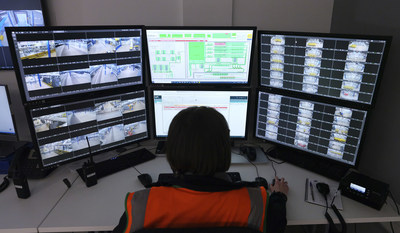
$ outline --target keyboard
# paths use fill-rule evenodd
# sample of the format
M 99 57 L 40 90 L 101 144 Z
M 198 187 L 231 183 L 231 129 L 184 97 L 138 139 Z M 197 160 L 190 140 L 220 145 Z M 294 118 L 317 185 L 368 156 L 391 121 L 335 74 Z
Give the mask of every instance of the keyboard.
M 96 163 L 95 167 L 97 179 L 101 178 L 120 171 L 131 167 L 144 162 L 154 159 L 155 155 L 146 149 L 142 149 L 138 150 L 115 157 Z M 83 180 L 82 168 L 76 170 Z
M 158 182 L 161 183 L 168 183 L 168 181 L 175 176 L 171 173 L 160 173 L 158 178 Z M 227 173 L 230 177 L 233 183 L 239 182 L 241 181 L 241 177 L 239 172 L 227 172 Z

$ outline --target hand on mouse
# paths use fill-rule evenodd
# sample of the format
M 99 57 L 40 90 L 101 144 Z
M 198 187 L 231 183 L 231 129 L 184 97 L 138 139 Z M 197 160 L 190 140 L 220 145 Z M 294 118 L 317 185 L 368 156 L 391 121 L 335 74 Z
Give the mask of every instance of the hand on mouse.
M 275 183 L 270 185 L 270 190 L 273 192 L 281 192 L 285 194 L 286 196 L 288 193 L 289 189 L 287 181 L 286 182 L 284 178 L 279 179 L 278 177 L 275 177 Z

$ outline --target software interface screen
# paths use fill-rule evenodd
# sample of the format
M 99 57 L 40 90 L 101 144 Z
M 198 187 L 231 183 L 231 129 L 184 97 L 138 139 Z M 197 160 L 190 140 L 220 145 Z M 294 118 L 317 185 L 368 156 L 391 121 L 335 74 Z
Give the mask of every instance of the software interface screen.
M 342 38 L 335 38 L 313 37 L 290 35 L 281 35 L 262 33 L 260 34 L 261 62 L 261 85 L 301 92 L 336 98 L 360 103 L 371 104 L 377 81 L 386 44 L 385 40 L 350 39 Z
M 51 106 L 31 110 L 32 121 L 34 126 L 37 141 L 44 166 L 46 166 L 86 155 L 89 153 L 86 137 L 88 138 L 92 152 L 100 151 L 130 142 L 133 142 L 148 137 L 147 123 L 146 121 L 145 96 L 144 91 L 138 91 L 109 97 Z
M 12 35 L 15 46 L 22 81 L 27 101 L 37 100 L 86 92 L 90 91 L 114 88 L 142 83 L 142 29 L 127 29 L 59 30 L 13 31 Z
M 0 86 L 0 134 L 15 134 L 15 130 L 14 126 L 10 109 L 10 104 L 9 106 L 8 98 L 5 86 Z
M 0 3 L 1 7 L 0 8 L 0 69 L 13 69 L 13 63 L 11 57 L 10 51 L 8 46 L 8 42 L 6 34 L 5 27 L 25 27 L 40 26 L 44 26 L 44 22 L 43 15 L 41 7 L 41 0 L 21 0 L 15 1 L 5 0 L 1 0 Z
M 267 140 L 298 149 L 332 159 L 345 163 L 354 165 L 356 161 L 367 112 L 365 111 L 305 100 L 264 92 L 260 92 L 258 105 L 257 116 L 256 136 Z
M 224 116 L 228 123 L 230 130 L 230 136 L 236 138 L 245 138 L 246 122 L 248 103 L 248 91 L 188 91 L 154 90 L 154 107 L 155 121 L 156 137 L 166 137 L 168 134 L 169 125 L 176 114 L 182 110 L 192 106 L 206 106 L 214 108 Z
M 253 30 L 170 30 L 146 30 L 147 35 L 151 75 L 152 83 L 248 83 L 251 52 L 253 36 Z

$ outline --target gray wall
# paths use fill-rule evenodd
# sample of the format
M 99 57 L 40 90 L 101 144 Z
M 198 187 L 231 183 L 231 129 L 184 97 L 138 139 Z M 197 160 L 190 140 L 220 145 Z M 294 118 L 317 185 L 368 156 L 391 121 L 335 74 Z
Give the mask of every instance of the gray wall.
M 399 119 L 400 111 L 400 72 L 399 68 L 400 50 L 400 17 L 399 13 L 400 6 L 400 2 L 387 0 L 380 1 L 368 0 L 336 0 L 334 6 L 332 19 L 331 32 L 340 33 L 370 34 L 375 35 L 392 35 L 393 39 L 386 65 L 380 88 L 377 98 L 376 106 L 372 112 L 366 133 L 366 138 L 361 156 L 360 165 L 360 170 L 369 175 L 390 184 L 390 188 L 398 202 L 400 201 L 400 187 L 399 183 L 400 171 L 400 154 L 399 150 L 400 140 L 400 123 Z

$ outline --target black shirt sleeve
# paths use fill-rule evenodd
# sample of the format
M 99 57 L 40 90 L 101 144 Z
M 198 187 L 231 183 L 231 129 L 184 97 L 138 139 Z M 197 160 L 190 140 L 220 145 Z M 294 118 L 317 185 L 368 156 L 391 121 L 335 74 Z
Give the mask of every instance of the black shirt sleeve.
M 287 224 L 286 213 L 286 203 L 287 199 L 286 195 L 280 192 L 274 192 L 270 195 L 269 200 L 269 202 L 267 207 L 266 230 L 267 233 L 283 233 Z
M 123 233 L 126 227 L 127 220 L 126 215 L 127 214 L 123 213 L 117 226 L 113 229 L 112 233 Z

